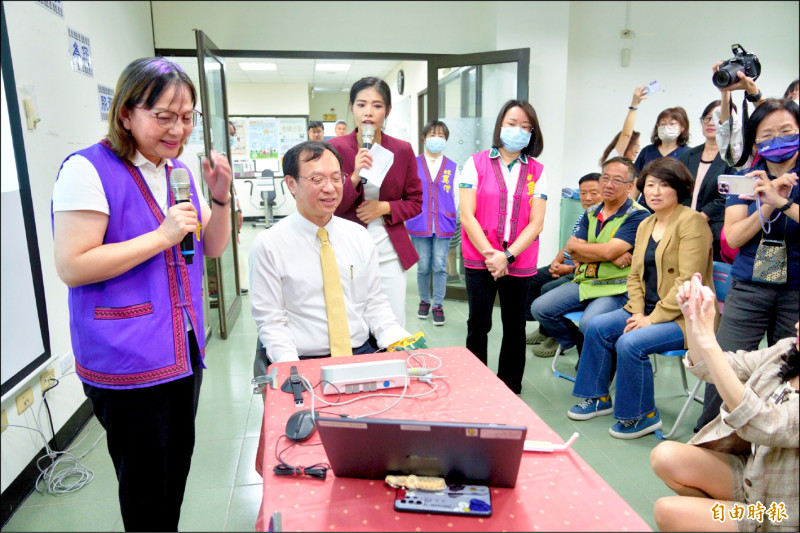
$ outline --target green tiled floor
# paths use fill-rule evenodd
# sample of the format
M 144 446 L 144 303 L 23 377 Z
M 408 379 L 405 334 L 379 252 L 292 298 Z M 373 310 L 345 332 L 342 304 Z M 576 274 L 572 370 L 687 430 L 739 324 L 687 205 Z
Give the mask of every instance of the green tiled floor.
M 261 399 L 251 394 L 252 361 L 256 339 L 255 325 L 250 317 L 248 296 L 244 296 L 242 312 L 227 341 L 215 334 L 207 346 L 207 363 L 197 420 L 197 440 L 179 528 L 186 531 L 253 531 L 261 497 L 261 477 L 253 471 L 263 408 Z M 582 422 L 571 421 L 564 413 L 577 401 L 571 395 L 572 383 L 553 377 L 550 369 L 551 359 L 539 359 L 528 354 L 521 397 L 565 441 L 575 430 L 582 434 L 573 447 L 654 529 L 653 504 L 657 497 L 672 494 L 652 472 L 648 459 L 650 451 L 658 442 L 653 435 L 630 441 L 618 441 L 607 434 L 613 420 L 609 416 Z M 123 531 L 116 494 L 117 484 L 104 437 L 83 462 L 96 472 L 93 482 L 77 493 L 55 497 L 33 493 L 6 524 L 2 531 Z M 406 329 L 411 332 L 424 331 L 430 347 L 465 345 L 467 302 L 444 301 L 447 325 L 435 328 L 430 321 L 416 318 L 418 300 L 415 268 L 408 275 L 407 320 Z M 662 358 L 655 378 L 657 403 L 667 431 L 684 402 L 676 358 Z M 258 230 L 245 223 L 241 237 L 240 266 L 243 287 L 248 287 L 247 262 L 250 244 Z M 499 308 L 495 308 L 490 336 L 489 366 L 496 370 L 497 352 L 501 338 Z M 675 440 L 687 441 L 701 406 L 694 402 Z M 93 419 L 79 437 L 90 433 L 79 447 L 80 452 L 87 450 L 102 432 Z M 573 349 L 563 360 L 562 371 L 574 374 L 575 355 Z M 535 328 L 535 323 L 528 323 L 528 332 Z

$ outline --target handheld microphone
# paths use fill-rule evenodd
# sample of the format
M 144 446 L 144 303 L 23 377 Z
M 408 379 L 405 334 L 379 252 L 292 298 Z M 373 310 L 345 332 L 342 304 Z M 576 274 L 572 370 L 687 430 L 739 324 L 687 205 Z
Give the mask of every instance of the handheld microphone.
M 370 124 L 364 124 L 362 132 L 362 142 L 364 148 L 370 149 L 373 144 L 373 141 L 375 132 L 374 127 Z
M 176 204 L 190 201 L 191 181 L 188 171 L 182 168 L 173 168 L 170 174 L 170 184 Z M 180 246 L 182 256 L 187 264 L 192 264 L 195 253 L 193 241 L 193 233 L 189 232 L 183 239 Z

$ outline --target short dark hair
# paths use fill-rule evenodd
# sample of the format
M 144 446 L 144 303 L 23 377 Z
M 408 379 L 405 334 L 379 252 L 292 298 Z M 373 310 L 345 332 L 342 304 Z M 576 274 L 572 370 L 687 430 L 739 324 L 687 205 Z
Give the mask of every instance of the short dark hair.
M 798 90 L 798 86 L 800 86 L 800 79 L 796 79 L 790 83 L 785 92 L 783 97 L 785 98 L 789 98 L 789 93 Z
M 232 127 L 233 131 L 233 134 L 236 134 L 236 130 L 237 131 L 234 123 L 230 120 L 228 121 L 229 131 Z
M 492 147 L 499 148 L 503 146 L 500 136 L 503 119 L 508 111 L 514 107 L 519 107 L 527 114 L 532 126 L 531 138 L 528 144 L 521 152 L 527 156 L 538 157 L 541 153 L 543 149 L 543 139 L 536 112 L 532 105 L 528 101 L 512 99 L 506 102 L 502 107 L 497 117 L 493 136 Z
M 604 151 L 600 161 L 601 166 L 605 161 L 608 157 L 611 152 L 615 147 L 617 143 L 622 132 L 618 132 Z M 633 130 L 628 143 L 620 156 L 624 156 L 630 146 L 639 140 L 640 132 Z
M 108 128 L 107 136 L 115 153 L 123 159 L 131 159 L 135 154 L 138 146 L 131 132 L 124 127 L 121 116 L 121 110 L 125 108 L 131 111 L 137 105 L 149 111 L 165 91 L 173 86 L 177 88 L 185 87 L 189 90 L 193 108 L 196 104 L 196 90 L 190 78 L 178 64 L 161 57 L 148 57 L 135 60 L 125 67 L 118 80 L 109 111 Z M 179 146 L 178 157 L 183 152 L 183 146 Z
M 678 146 L 683 146 L 687 145 L 689 138 L 689 123 L 688 116 L 684 108 L 680 106 L 665 109 L 658 115 L 651 137 L 651 142 L 658 147 L 661 143 L 661 140 L 658 136 L 658 123 L 664 118 L 669 118 L 677 120 L 683 128 L 683 132 L 678 137 L 677 142 Z
M 680 160 L 669 157 L 662 157 L 652 161 L 645 166 L 638 178 L 636 185 L 639 191 L 643 191 L 647 176 L 652 176 L 664 183 L 676 191 L 678 203 L 681 204 L 687 199 L 692 196 L 694 185 L 694 178 L 688 168 Z
M 342 160 L 341 156 L 332 145 L 326 142 L 314 141 L 304 141 L 294 146 L 287 151 L 283 158 L 283 172 L 285 176 L 291 176 L 297 180 L 300 164 L 304 162 L 315 161 L 322 157 L 325 151 L 329 151 L 335 155 L 341 168 L 342 164 Z
M 367 88 L 374 88 L 378 91 L 387 107 L 391 106 L 391 91 L 387 83 L 382 79 L 375 77 L 364 77 L 354 83 L 351 88 L 349 98 L 349 102 L 351 105 L 354 103 L 358 93 Z
M 322 122 L 320 121 L 310 121 L 307 130 L 309 130 L 315 128 L 320 128 L 324 130 L 324 126 Z
M 439 120 L 429 120 L 425 125 L 422 131 L 422 139 L 426 138 L 430 132 L 435 130 L 437 128 L 441 128 L 444 134 L 446 139 L 449 139 L 449 129 L 443 121 Z
M 781 99 L 771 98 L 761 102 L 755 109 L 744 126 L 743 151 L 742 155 L 735 166 L 743 166 L 746 162 L 755 143 L 756 135 L 758 127 L 763 120 L 770 114 L 776 111 L 785 110 L 795 118 L 796 124 L 800 124 L 800 109 L 797 103 L 790 99 L 786 98 Z
M 629 159 L 625 157 L 621 156 L 616 156 L 616 157 L 609 159 L 602 164 L 602 170 L 604 171 L 607 166 L 613 163 L 618 163 L 622 164 L 628 168 L 628 175 L 629 173 L 628 182 L 635 180 L 637 176 L 637 171 L 635 166 L 633 162 Z
M 579 179 L 578 184 L 579 188 L 581 184 L 582 184 L 589 181 L 599 181 L 600 175 L 600 173 L 590 173 L 585 175 Z

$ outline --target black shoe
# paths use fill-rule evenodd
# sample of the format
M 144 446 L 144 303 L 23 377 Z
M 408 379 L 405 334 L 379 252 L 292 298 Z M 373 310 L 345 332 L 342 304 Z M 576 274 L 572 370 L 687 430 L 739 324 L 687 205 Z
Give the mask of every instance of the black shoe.
M 419 305 L 418 312 L 418 317 L 423 319 L 427 319 L 429 315 L 430 307 L 431 307 L 429 302 L 423 302 L 421 301 Z
M 445 318 L 442 306 L 440 305 L 432 307 L 433 321 L 434 326 L 441 326 L 445 325 Z

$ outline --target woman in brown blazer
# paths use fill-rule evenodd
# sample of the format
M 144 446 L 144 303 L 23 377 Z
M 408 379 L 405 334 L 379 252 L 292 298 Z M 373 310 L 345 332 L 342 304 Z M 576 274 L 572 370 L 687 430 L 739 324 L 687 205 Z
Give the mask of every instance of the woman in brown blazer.
M 637 188 L 641 190 L 654 213 L 639 224 L 631 264 L 631 271 L 627 281 L 628 303 L 621 309 L 597 316 L 588 323 L 573 394 L 584 401 L 568 410 L 568 416 L 575 420 L 586 420 L 602 415 L 612 414 L 619 421 L 608 430 L 613 437 L 631 440 L 656 431 L 662 424 L 654 404 L 653 375 L 648 355 L 686 347 L 684 321 L 675 299 L 679 287 L 697 271 L 712 279 L 712 234 L 704 218 L 696 211 L 680 204 L 692 194 L 693 180 L 687 168 L 674 158 L 659 158 L 647 164 L 637 181 Z M 615 358 L 617 369 L 616 401 L 613 405 L 609 393 Z

